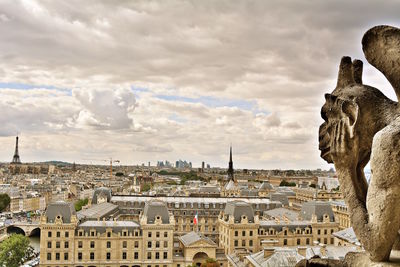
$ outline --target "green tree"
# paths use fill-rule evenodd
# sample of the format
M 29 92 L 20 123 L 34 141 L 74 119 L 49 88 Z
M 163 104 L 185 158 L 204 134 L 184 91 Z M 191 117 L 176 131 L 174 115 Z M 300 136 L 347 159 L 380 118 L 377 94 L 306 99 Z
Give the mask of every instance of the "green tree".
M 142 192 L 146 192 L 150 190 L 151 189 L 151 185 L 148 183 L 144 183 L 142 186 L 141 190 Z
M 9 194 L 0 194 L 0 212 L 4 211 L 9 205 L 11 200 L 9 196 L 7 195 Z
M 88 200 L 86 197 L 85 199 L 81 199 L 76 202 L 75 205 L 75 209 L 76 211 L 80 211 L 82 208 L 82 207 L 87 205 L 88 204 Z
M 21 265 L 26 257 L 29 256 L 29 239 L 25 236 L 18 234 L 13 234 L 8 238 L 1 243 L 0 244 L 0 266 L 17 267 Z
M 219 267 L 219 263 L 216 260 L 212 258 L 207 258 L 205 262 L 201 264 L 201 267 Z

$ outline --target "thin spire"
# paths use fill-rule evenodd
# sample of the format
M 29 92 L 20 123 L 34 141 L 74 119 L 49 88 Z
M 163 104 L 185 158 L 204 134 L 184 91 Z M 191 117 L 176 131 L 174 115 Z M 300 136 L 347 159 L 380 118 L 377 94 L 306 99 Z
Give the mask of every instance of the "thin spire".
M 230 156 L 229 163 L 228 172 L 228 176 L 229 180 L 233 180 L 234 182 L 234 172 L 233 167 L 232 152 L 232 144 L 230 147 Z
M 19 138 L 17 134 L 16 139 L 15 152 L 11 163 L 14 164 L 21 164 L 20 157 L 19 158 L 18 142 Z

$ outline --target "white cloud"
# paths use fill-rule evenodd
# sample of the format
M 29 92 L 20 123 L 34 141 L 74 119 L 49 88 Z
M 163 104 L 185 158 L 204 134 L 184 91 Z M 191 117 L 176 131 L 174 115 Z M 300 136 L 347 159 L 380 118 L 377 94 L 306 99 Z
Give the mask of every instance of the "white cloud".
M 0 30 L 2 37 L 0 44 L 0 112 L 0 137 L 11 147 L 0 152 L 0 159 L 8 160 L 13 149 L 11 136 L 18 131 L 24 134 L 26 160 L 57 159 L 74 160 L 84 154 L 114 155 L 129 164 L 166 159 L 186 159 L 198 164 L 202 161 L 225 167 L 227 150 L 230 142 L 234 143 L 236 164 L 242 167 L 275 168 L 327 167 L 318 156 L 317 139 L 320 106 L 323 102 L 323 93 L 333 90 L 340 56 L 347 55 L 363 59 L 360 42 L 363 33 L 374 24 L 398 24 L 398 1 L 370 3 L 363 1 L 288 1 L 169 1 L 65 1 L 0 1 Z M 393 98 L 394 94 L 389 85 L 376 70 L 366 64 L 364 81 L 383 89 L 384 93 Z M 31 90 L 6 89 L 8 83 L 19 83 L 32 86 Z M 200 100 L 207 98 L 220 100 L 221 105 L 214 105 Z M 148 89 L 134 95 L 131 86 Z M 158 95 L 177 96 L 175 100 L 159 99 Z M 69 90 L 46 89 L 40 84 Z M 227 98 L 239 104 L 226 104 Z

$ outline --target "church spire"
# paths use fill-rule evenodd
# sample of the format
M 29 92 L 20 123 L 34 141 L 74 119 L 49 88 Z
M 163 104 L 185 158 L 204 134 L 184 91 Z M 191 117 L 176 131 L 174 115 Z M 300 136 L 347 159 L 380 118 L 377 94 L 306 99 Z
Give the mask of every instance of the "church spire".
M 21 164 L 20 158 L 19 156 L 18 145 L 18 141 L 19 137 L 17 135 L 16 138 L 16 142 L 15 151 L 11 164 Z
M 230 146 L 230 158 L 229 163 L 228 174 L 228 178 L 229 180 L 233 180 L 234 182 L 234 172 L 233 168 L 232 153 L 232 146 Z

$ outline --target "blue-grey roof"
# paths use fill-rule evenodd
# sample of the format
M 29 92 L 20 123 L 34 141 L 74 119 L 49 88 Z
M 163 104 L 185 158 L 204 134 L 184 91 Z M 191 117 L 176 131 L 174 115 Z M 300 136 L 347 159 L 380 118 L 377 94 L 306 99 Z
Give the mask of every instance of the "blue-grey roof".
M 73 204 L 62 201 L 60 201 L 49 204 L 45 212 L 47 218 L 47 222 L 54 223 L 56 218 L 59 216 L 62 218 L 63 223 L 70 223 L 72 215 L 76 215 L 76 212 Z
M 97 201 L 100 196 L 103 196 L 107 198 L 107 202 L 110 202 L 111 198 L 111 189 L 105 187 L 101 187 L 96 189 L 95 190 L 93 194 L 92 201 L 91 203 L 94 204 L 98 204 Z
M 308 201 L 310 202 L 303 203 L 303 205 L 300 213 L 300 217 L 304 220 L 311 220 L 313 215 L 314 213 L 317 217 L 318 222 L 323 220 L 323 217 L 326 213 L 329 217 L 331 222 L 335 221 L 333 212 L 330 203 L 325 201 Z
M 151 224 L 155 222 L 156 218 L 159 217 L 161 218 L 163 224 L 168 224 L 170 221 L 169 214 L 167 206 L 164 202 L 157 200 L 152 200 L 154 201 L 150 201 L 146 202 L 143 212 L 143 215 L 147 217 L 147 223 Z
M 288 206 L 289 204 L 288 198 L 286 194 L 279 192 L 274 192 L 276 193 L 271 193 L 270 196 L 270 200 L 273 201 L 277 201 L 281 202 L 284 206 Z
M 121 232 L 125 230 L 128 231 L 132 232 L 132 231 L 140 228 L 140 226 L 137 222 L 131 221 L 86 221 L 78 226 L 77 230 L 83 229 L 85 232 L 89 232 L 90 230 L 94 230 L 97 232 L 102 233 L 106 232 L 106 229 L 109 228 L 115 233 Z
M 246 216 L 249 221 L 254 222 L 254 212 L 252 206 L 248 203 L 240 201 L 235 201 L 233 202 L 229 202 L 227 203 L 224 211 L 224 215 L 230 215 L 234 217 L 234 221 L 236 222 L 240 222 L 242 217 L 242 216 Z

